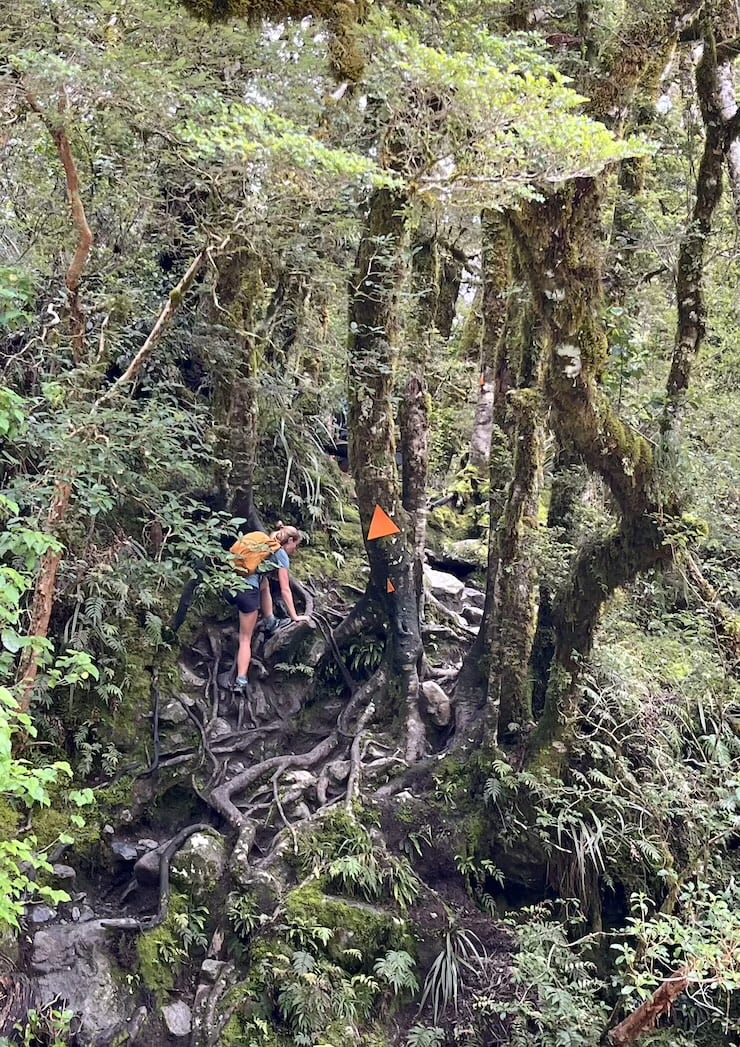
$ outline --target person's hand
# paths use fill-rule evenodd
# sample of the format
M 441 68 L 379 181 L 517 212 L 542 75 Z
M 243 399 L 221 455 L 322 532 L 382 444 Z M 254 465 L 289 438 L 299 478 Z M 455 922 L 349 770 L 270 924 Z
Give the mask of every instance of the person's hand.
M 293 623 L 305 623 L 313 625 L 312 619 L 307 615 L 300 615 L 293 619 Z

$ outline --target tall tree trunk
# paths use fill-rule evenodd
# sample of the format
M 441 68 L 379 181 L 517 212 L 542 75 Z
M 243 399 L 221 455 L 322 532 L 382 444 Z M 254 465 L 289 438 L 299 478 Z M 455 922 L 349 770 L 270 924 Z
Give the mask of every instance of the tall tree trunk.
M 73 357 L 76 364 L 82 363 L 85 355 L 85 319 L 80 297 L 80 288 L 83 272 L 88 260 L 94 241 L 93 235 L 88 222 L 80 190 L 79 174 L 63 121 L 67 106 L 67 100 L 64 94 L 60 97 L 57 114 L 53 117 L 40 105 L 31 91 L 27 89 L 26 96 L 30 106 L 40 117 L 55 144 L 64 171 L 71 214 L 77 233 L 77 245 L 65 279 L 68 295 L 67 299 Z
M 390 693 L 393 714 L 406 715 L 406 757 L 413 762 L 423 753 L 424 730 L 418 710 L 419 668 L 422 652 L 409 521 L 402 507 L 396 464 L 392 393 L 396 368 L 400 294 L 406 275 L 406 197 L 389 189 L 377 189 L 372 194 L 365 231 L 360 242 L 349 302 L 349 415 L 350 457 L 370 569 L 369 596 L 385 610 L 389 624 L 387 657 L 390 665 Z M 370 523 L 376 504 L 389 514 L 401 529 L 401 534 L 375 540 L 367 540 Z M 395 591 L 387 592 L 390 581 Z
M 250 247 L 240 246 L 219 260 L 216 297 L 223 314 L 217 319 L 231 326 L 233 345 L 228 369 L 218 368 L 214 371 L 214 411 L 221 435 L 219 455 L 230 462 L 229 474 L 223 478 L 225 505 L 234 516 L 243 517 L 252 526 L 255 520 L 253 485 L 258 435 L 258 348 L 254 333 L 264 288 L 259 260 Z
M 666 488 L 649 443 L 620 419 L 598 383 L 606 360 L 607 342 L 600 316 L 602 299 L 600 218 L 604 179 L 577 179 L 543 202 L 529 205 L 509 216 L 519 258 L 542 324 L 546 392 L 552 424 L 561 445 L 579 454 L 590 469 L 602 476 L 613 494 L 621 519 L 613 534 L 595 540 L 578 555 L 571 576 L 554 605 L 556 649 L 544 714 L 533 739 L 533 750 L 540 753 L 552 743 L 566 738 L 577 708 L 581 673 L 589 656 L 600 611 L 607 596 L 638 573 L 671 559 L 667 533 L 680 519 L 682 493 L 676 486 Z M 638 20 L 642 35 L 614 61 L 611 78 L 592 91 L 592 106 L 623 119 L 635 84 L 650 61 L 650 35 L 675 33 L 684 12 L 676 11 L 650 27 Z M 730 138 L 725 122 L 721 150 L 714 148 L 712 126 L 707 126 L 707 143 L 699 177 L 697 201 L 702 216 L 695 215 L 686 240 L 703 243 L 719 191 L 712 183 L 718 156 L 721 164 Z M 700 311 L 685 318 L 693 325 L 690 339 L 681 333 L 681 314 L 668 391 L 673 415 L 687 385 L 690 368 L 703 333 Z M 686 281 L 694 302 L 702 275 L 695 248 L 683 254 L 680 282 Z M 704 52 L 716 72 L 711 45 Z M 665 47 L 664 38 L 652 42 Z
M 542 485 L 544 450 L 544 437 L 539 394 L 533 387 L 524 387 L 508 394 L 514 417 L 514 455 L 513 476 L 508 488 L 506 504 L 497 532 L 498 566 L 494 583 L 488 697 L 487 731 L 490 740 L 508 741 L 528 730 L 532 720 L 530 662 L 537 620 L 538 598 L 536 560 L 539 503 Z
M 482 305 L 483 325 L 480 348 L 480 371 L 478 396 L 471 440 L 470 463 L 483 479 L 488 473 L 494 415 L 497 410 L 499 425 L 505 406 L 505 396 L 512 383 L 504 341 L 504 332 L 507 319 L 507 294 L 511 287 L 508 235 L 502 217 L 487 209 L 482 212 Z
M 28 636 L 34 641 L 46 641 L 53 607 L 56 581 L 63 550 L 61 548 L 48 550 L 42 557 L 35 585 Z M 39 645 L 32 645 L 23 649 L 17 673 L 20 712 L 27 713 L 30 706 L 33 689 L 37 677 L 41 653 Z M 67 480 L 57 482 L 47 516 L 45 532 L 57 539 L 65 520 L 70 501 L 72 486 Z
M 485 599 L 479 631 L 464 659 L 455 686 L 456 730 L 455 744 L 474 744 L 480 740 L 484 726 L 480 716 L 488 704 L 494 621 L 494 597 L 499 558 L 498 525 L 504 510 L 507 486 L 511 478 L 513 466 L 506 395 L 513 384 L 513 372 L 510 358 L 513 352 L 513 310 L 518 303 L 511 295 L 504 297 L 511 284 L 510 238 L 499 217 L 486 210 L 483 217 L 483 270 L 481 360 L 482 392 L 479 398 L 475 424 L 481 427 L 473 437 L 480 450 L 479 462 L 485 462 L 489 485 L 489 533 Z

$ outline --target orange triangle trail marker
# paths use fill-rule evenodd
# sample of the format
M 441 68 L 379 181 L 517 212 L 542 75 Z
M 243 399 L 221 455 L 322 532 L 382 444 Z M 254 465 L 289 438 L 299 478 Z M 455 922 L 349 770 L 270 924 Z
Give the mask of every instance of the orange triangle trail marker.
M 380 506 L 376 505 L 370 525 L 368 536 L 368 540 L 375 540 L 384 537 L 400 533 L 400 529 Z
M 388 594 L 396 592 L 395 591 L 395 587 L 390 579 L 388 579 L 387 582 L 387 588 L 386 590 Z

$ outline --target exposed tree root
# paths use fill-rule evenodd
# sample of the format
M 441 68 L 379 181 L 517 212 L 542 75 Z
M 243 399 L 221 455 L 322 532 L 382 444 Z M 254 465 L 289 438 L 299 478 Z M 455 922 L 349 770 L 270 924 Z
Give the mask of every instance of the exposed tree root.
M 188 839 L 196 833 L 214 834 L 215 829 L 207 823 L 196 823 L 181 830 L 161 849 L 159 864 L 159 903 L 157 913 L 150 917 L 101 920 L 101 926 L 110 929 L 125 931 L 149 931 L 161 925 L 167 919 L 170 891 L 170 868 L 173 857 Z
M 350 749 L 350 768 L 346 792 L 345 807 L 347 811 L 351 812 L 352 805 L 359 792 L 361 765 L 361 746 L 365 728 L 372 718 L 375 712 L 375 704 L 371 701 L 366 707 L 359 719 L 355 736 Z
M 261 777 L 272 771 L 282 771 L 292 768 L 309 769 L 323 760 L 338 746 L 338 732 L 334 730 L 331 734 L 307 753 L 273 757 L 245 770 L 227 782 L 211 791 L 208 798 L 211 805 L 237 832 L 245 826 L 247 818 L 235 805 L 232 798 Z

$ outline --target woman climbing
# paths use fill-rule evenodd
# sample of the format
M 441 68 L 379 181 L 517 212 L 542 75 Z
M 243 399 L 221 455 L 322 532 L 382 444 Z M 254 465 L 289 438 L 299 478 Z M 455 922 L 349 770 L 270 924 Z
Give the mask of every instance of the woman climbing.
M 266 634 L 271 635 L 280 625 L 274 614 L 269 576 L 276 571 L 283 601 L 293 622 L 309 622 L 308 615 L 297 615 L 290 585 L 290 559 L 301 541 L 301 534 L 297 528 L 278 523 L 278 528 L 269 536 L 257 532 L 243 537 L 230 549 L 236 560 L 237 569 L 243 578 L 243 589 L 230 599 L 239 610 L 239 644 L 237 658 L 236 690 L 246 691 L 248 670 L 251 659 L 251 644 L 261 606 Z M 259 559 L 255 569 L 250 572 L 240 570 L 239 564 L 252 562 Z

